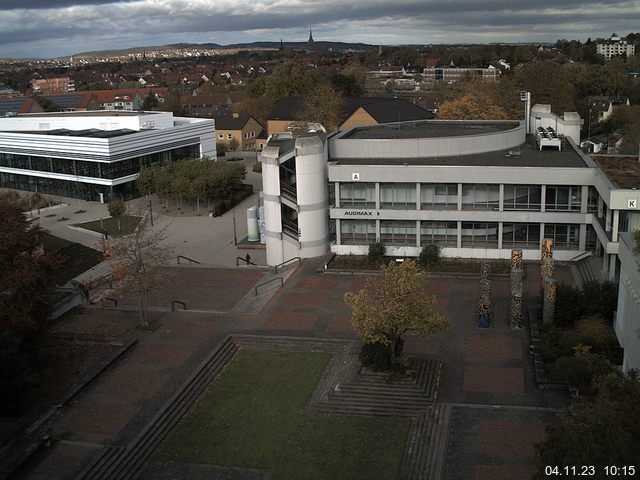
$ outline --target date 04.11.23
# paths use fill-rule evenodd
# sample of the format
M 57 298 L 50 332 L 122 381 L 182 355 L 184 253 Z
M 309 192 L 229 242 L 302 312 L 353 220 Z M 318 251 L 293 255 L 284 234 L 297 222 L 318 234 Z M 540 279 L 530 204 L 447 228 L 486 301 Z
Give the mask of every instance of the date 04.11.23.
M 547 465 L 544 470 L 546 476 L 552 477 L 556 476 L 558 477 L 597 476 L 595 475 L 610 477 L 640 478 L 640 477 L 636 477 L 636 467 L 632 465 L 626 465 L 620 466 L 612 465 L 598 468 L 594 466 L 585 465 L 579 466 L 555 466 Z

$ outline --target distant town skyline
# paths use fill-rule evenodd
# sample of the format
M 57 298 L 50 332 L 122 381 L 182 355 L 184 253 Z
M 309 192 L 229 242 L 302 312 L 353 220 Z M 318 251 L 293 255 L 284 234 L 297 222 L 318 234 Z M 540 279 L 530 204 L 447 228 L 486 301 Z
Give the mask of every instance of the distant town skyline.
M 559 39 L 584 41 L 588 38 L 609 37 L 613 32 L 623 35 L 638 30 L 637 20 L 640 16 L 640 1 L 541 0 L 534 2 L 519 0 L 451 0 L 447 2 L 432 0 L 399 0 L 395 2 L 384 2 L 377 0 L 354 0 L 348 4 L 337 0 L 318 1 L 296 0 L 118 0 L 3 0 L 0 10 L 0 58 L 52 58 L 90 51 L 164 45 L 178 43 L 217 43 L 221 45 L 262 41 L 306 41 L 311 27 L 316 42 L 325 40 L 388 45 L 458 43 L 521 43 L 554 42 Z

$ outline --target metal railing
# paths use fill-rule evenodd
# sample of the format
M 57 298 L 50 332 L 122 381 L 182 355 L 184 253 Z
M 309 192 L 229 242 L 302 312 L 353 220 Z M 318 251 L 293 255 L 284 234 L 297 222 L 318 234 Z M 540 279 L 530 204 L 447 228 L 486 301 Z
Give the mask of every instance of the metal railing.
M 181 308 L 185 311 L 187 310 L 187 306 L 185 302 L 180 301 L 176 300 L 173 300 L 171 303 L 171 311 L 175 311 L 175 305 L 177 304 L 181 306 L 183 307 Z
M 280 287 L 283 287 L 284 281 L 282 277 L 275 277 L 277 278 L 273 278 L 254 287 L 254 291 L 256 296 L 258 295 L 258 290 L 259 288 L 267 285 L 275 281 L 280 281 Z
M 188 261 L 191 263 L 201 264 L 200 263 L 200 262 L 184 256 L 183 255 L 179 255 L 177 258 L 177 263 L 180 264 L 180 259 L 183 259 Z
M 275 266 L 274 267 L 274 273 L 278 273 L 278 268 L 283 268 L 292 262 L 297 261 L 301 264 L 302 260 L 301 257 L 294 257 L 292 258 L 287 260 Z
M 236 257 L 236 266 L 239 266 L 239 261 L 245 262 L 246 265 L 257 265 L 249 260 L 249 261 L 242 257 Z
M 576 256 L 575 256 L 568 261 L 572 262 L 576 262 L 588 257 L 592 255 L 592 252 L 590 251 L 586 251 Z

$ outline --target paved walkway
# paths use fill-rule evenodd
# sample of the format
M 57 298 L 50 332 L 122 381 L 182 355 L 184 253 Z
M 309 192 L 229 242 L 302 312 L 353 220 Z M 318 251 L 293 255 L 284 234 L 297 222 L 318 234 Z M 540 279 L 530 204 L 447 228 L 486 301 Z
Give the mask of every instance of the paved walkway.
M 50 427 L 56 442 L 29 474 L 29 478 L 56 479 L 73 478 L 110 445 L 124 447 L 147 424 L 187 377 L 227 334 L 236 332 L 354 339 L 355 335 L 349 324 L 349 312 L 342 300 L 343 293 L 363 288 L 366 277 L 317 273 L 318 260 L 309 260 L 296 270 L 287 283 L 258 314 L 237 314 L 232 311 L 243 295 L 263 274 L 259 271 L 239 268 L 221 269 L 182 268 L 179 281 L 171 282 L 174 296 L 195 295 L 192 301 L 224 310 L 218 313 L 156 312 L 151 315 L 161 326 L 153 332 L 136 330 L 136 311 L 82 310 L 66 316 L 56 326 L 57 331 L 136 337 L 139 343 L 52 421 Z M 407 339 L 405 351 L 432 355 L 443 362 L 438 401 L 451 407 L 442 479 L 528 478 L 535 466 L 534 444 L 544 438 L 544 426 L 565 403 L 564 396 L 537 389 L 533 382 L 525 332 L 511 330 L 507 322 L 509 280 L 492 281 L 493 327 L 479 330 L 475 313 L 479 291 L 477 279 L 433 278 L 426 288 L 438 296 L 437 309 L 447 313 L 453 321 L 452 329 L 433 339 Z M 528 291 L 535 291 L 535 278 L 526 278 Z
M 246 239 L 247 233 L 246 209 L 258 205 L 259 192 L 262 188 L 261 175 L 252 171 L 254 159 L 245 161 L 248 170 L 246 182 L 254 186 L 254 193 L 230 211 L 219 217 L 207 217 L 206 205 L 203 205 L 201 211 L 204 216 L 197 216 L 195 211 L 186 208 L 184 214 L 177 214 L 174 208 L 167 213 L 161 208 L 158 201 L 154 200 L 153 212 L 154 228 L 164 230 L 167 237 L 165 243 L 174 249 L 176 256 L 181 255 L 194 259 L 203 264 L 219 266 L 235 266 L 237 256 L 244 258 L 248 251 L 254 264 L 266 265 L 266 254 L 264 249 L 250 249 L 239 248 L 234 244 Z M 107 205 L 98 203 L 68 198 L 50 196 L 61 201 L 62 205 L 40 211 L 40 225 L 55 236 L 100 250 L 102 246 L 101 234 L 73 227 L 73 225 L 109 217 Z M 149 213 L 148 201 L 144 198 L 127 202 L 129 213 L 145 215 Z M 234 216 L 236 227 L 236 239 L 233 233 Z
M 235 268 L 235 257 L 247 253 L 233 245 L 233 211 L 219 218 L 154 213 L 154 226 L 167 228 L 167 243 L 175 247 L 176 252 L 215 268 L 187 267 L 171 270 L 165 290 L 152 298 L 152 306 L 167 308 L 167 298 L 183 300 L 196 312 L 152 311 L 152 319 L 160 325 L 155 331 L 137 330 L 135 310 L 80 310 L 63 317 L 55 327 L 61 332 L 137 338 L 138 344 L 47 424 L 57 442 L 37 458 L 27 476 L 37 479 L 72 479 L 109 446 L 124 447 L 147 424 L 188 376 L 227 334 L 240 332 L 267 335 L 284 335 L 356 339 L 350 324 L 350 312 L 342 300 L 344 293 L 365 287 L 365 276 L 323 274 L 316 271 L 319 260 L 308 260 L 291 273 L 289 281 L 269 300 L 264 298 L 253 310 L 244 308 L 255 284 L 265 280 L 266 270 L 249 267 Z M 438 401 L 451 407 L 442 479 L 527 479 L 535 466 L 534 444 L 544 438 L 544 427 L 565 404 L 564 396 L 536 389 L 525 331 L 511 331 L 508 322 L 509 280 L 496 278 L 492 283 L 493 326 L 489 329 L 477 329 L 476 307 L 479 295 L 478 279 L 430 278 L 426 290 L 437 295 L 436 309 L 451 316 L 453 328 L 433 339 L 406 339 L 405 352 L 432 355 L 443 363 Z M 68 225 L 106 216 L 106 205 L 80 203 L 85 212 L 77 215 L 78 205 L 76 200 L 53 211 L 70 219 L 59 223 L 55 217 L 41 217 L 41 225 L 58 236 L 96 248 L 101 238 Z M 256 204 L 257 193 L 236 208 L 238 238 L 246 233 L 245 207 Z M 534 268 L 527 268 L 526 291 L 531 297 L 540 291 Z M 253 262 L 265 264 L 264 250 L 250 250 Z M 558 266 L 557 278 L 571 282 L 570 269 Z

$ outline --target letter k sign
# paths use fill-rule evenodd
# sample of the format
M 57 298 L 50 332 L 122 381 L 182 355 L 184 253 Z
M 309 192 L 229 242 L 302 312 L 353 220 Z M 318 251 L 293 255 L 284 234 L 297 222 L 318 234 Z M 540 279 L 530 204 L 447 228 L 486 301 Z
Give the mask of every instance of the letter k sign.
M 629 199 L 628 202 L 628 207 L 626 208 L 632 209 L 636 209 L 638 204 L 638 201 L 634 199 Z

